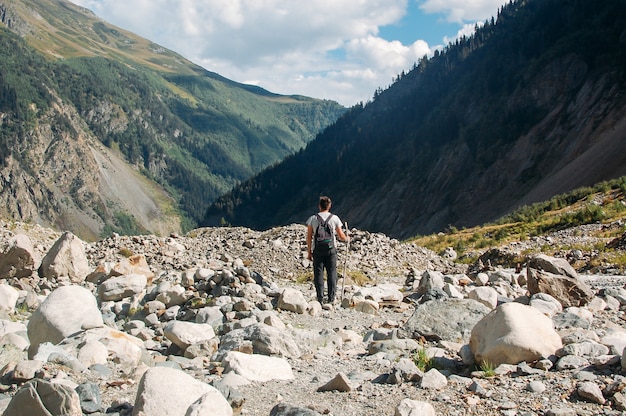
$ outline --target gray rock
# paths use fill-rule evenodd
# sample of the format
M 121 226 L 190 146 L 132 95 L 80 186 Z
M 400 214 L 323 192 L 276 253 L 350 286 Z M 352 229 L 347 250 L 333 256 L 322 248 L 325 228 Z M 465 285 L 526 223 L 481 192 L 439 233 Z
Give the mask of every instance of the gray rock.
M 220 346 L 216 359 L 221 360 L 226 353 L 230 351 L 241 351 L 247 348 L 256 354 L 275 355 L 296 358 L 301 355 L 301 351 L 293 336 L 286 332 L 261 323 L 256 323 L 247 327 L 234 330 L 221 337 L 220 342 Z
M 79 396 L 75 391 L 65 385 L 53 383 L 40 379 L 36 379 L 25 384 L 16 392 L 2 416 L 49 416 L 53 415 L 76 416 L 82 416 Z
M 273 407 L 270 412 L 270 416 L 322 416 L 322 414 L 315 411 L 311 409 L 302 407 L 295 406 L 287 403 L 280 403 Z
M 589 286 L 577 277 L 559 275 L 536 269 L 529 267 L 527 271 L 527 287 L 531 295 L 539 293 L 547 293 L 559 301 L 563 307 L 578 306 L 583 306 L 589 302 L 595 295 Z
M 106 301 L 117 301 L 142 293 L 145 289 L 147 285 L 147 279 L 145 275 L 141 274 L 129 274 L 110 278 L 101 283 L 98 287 L 98 295 L 101 302 Z
M 577 278 L 578 276 L 575 270 L 565 259 L 552 257 L 542 254 L 538 254 L 529 260 L 528 267 L 548 272 L 554 274 L 567 276 L 571 278 Z
M 101 395 L 100 390 L 97 384 L 90 382 L 79 384 L 79 386 L 75 389 L 79 397 L 80 401 L 81 408 L 84 413 L 89 414 L 101 411 L 103 406 L 102 407 Z
M 592 402 L 602 405 L 605 403 L 606 399 L 603 397 L 602 392 L 599 386 L 593 382 L 583 382 L 578 386 L 577 390 L 577 394 L 581 397 Z
M 417 306 L 414 313 L 407 321 L 401 330 L 407 337 L 414 338 L 418 338 L 421 336 L 429 340 L 444 340 L 462 343 L 468 343 L 473 326 L 491 311 L 488 307 L 476 301 L 468 299 L 461 300 L 457 299 L 451 299 L 443 301 L 429 301 Z
M 31 239 L 25 234 L 18 233 L 7 242 L 0 253 L 0 276 L 9 278 L 14 277 L 21 278 L 30 276 L 36 271 L 40 264 L 41 260 L 34 248 Z
M 562 356 L 557 362 L 556 365 L 556 369 L 560 371 L 563 370 L 570 370 L 585 367 L 590 364 L 588 360 L 582 357 L 577 356 L 573 355 Z
M 423 376 L 420 383 L 420 387 L 424 389 L 440 390 L 444 388 L 447 384 L 447 380 L 445 376 L 436 369 L 433 368 L 426 372 Z

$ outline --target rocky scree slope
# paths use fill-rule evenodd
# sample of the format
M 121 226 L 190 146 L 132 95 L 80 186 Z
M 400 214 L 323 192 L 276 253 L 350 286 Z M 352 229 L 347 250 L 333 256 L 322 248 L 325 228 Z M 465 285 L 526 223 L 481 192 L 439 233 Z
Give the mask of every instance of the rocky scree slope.
M 529 293 L 526 274 L 498 267 L 495 263 L 473 272 L 430 251 L 377 234 L 354 230 L 347 263 L 342 250 L 340 262 L 350 273 L 361 272 L 370 281 L 346 279 L 342 304 L 318 305 L 311 283 L 300 279 L 311 271 L 305 256 L 305 226 L 295 225 L 260 232 L 242 228 L 197 229 L 187 235 L 122 237 L 117 235 L 94 243 L 85 243 L 67 233 L 62 234 L 35 225 L 3 223 L 0 265 L 6 283 L 0 286 L 3 315 L 1 397 L 6 416 L 20 414 L 17 406 L 33 405 L 22 393 L 28 388 L 47 386 L 66 400 L 66 414 L 140 415 L 217 413 L 254 415 L 321 414 L 350 415 L 411 414 L 410 409 L 420 407 L 431 413 L 457 415 L 472 413 L 503 415 L 618 414 L 626 407 L 621 391 L 626 386 L 620 359 L 626 342 L 623 322 L 626 293 L 619 277 L 600 286 L 580 275 L 575 282 L 590 285 L 589 300 Z M 530 319 L 531 310 L 548 320 L 563 347 L 536 359 L 498 366 L 493 373 L 471 362 L 478 350 L 468 351 L 476 321 L 512 303 L 525 309 L 524 319 Z M 192 402 L 219 391 L 220 400 Z M 62 307 L 66 304 L 76 305 L 70 313 Z M 154 374 L 166 375 L 153 384 Z M 274 360 L 266 368 L 262 358 Z M 218 407 L 225 399 L 228 408 Z

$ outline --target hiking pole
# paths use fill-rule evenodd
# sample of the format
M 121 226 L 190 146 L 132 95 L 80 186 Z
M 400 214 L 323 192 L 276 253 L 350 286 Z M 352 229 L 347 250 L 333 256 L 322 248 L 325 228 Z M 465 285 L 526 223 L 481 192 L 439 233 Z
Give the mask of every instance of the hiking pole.
M 347 270 L 347 263 L 349 252 L 349 245 L 350 241 L 349 239 L 346 243 L 346 251 L 344 260 L 344 264 L 342 280 L 342 284 L 341 299 L 342 303 L 343 303 L 345 287 L 345 283 Z M 346 230 L 346 235 L 348 235 L 348 225 L 347 220 L 344 225 Z

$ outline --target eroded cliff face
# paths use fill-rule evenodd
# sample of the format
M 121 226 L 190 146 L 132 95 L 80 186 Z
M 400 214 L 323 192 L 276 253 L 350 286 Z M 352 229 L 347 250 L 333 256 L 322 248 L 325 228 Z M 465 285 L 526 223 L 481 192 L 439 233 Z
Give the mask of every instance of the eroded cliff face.
M 105 147 L 84 128 L 82 122 L 72 107 L 63 103 L 57 98 L 48 111 L 39 115 L 23 136 L 17 138 L 12 157 L 7 158 L 0 172 L 0 217 L 36 223 L 62 230 L 69 230 L 87 241 L 99 238 L 106 224 L 115 224 L 116 217 L 122 215 L 133 220 L 140 229 L 160 235 L 180 231 L 180 222 L 175 212 L 174 203 L 161 188 L 141 175 L 116 152 Z M 2 123 L 11 123 L 5 119 Z

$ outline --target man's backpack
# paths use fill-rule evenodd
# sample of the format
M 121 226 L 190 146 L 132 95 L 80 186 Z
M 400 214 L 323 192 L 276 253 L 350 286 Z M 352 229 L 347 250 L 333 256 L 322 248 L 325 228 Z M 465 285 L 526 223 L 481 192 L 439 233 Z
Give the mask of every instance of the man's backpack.
M 334 214 L 330 214 L 325 222 L 319 214 L 315 214 L 318 223 L 317 227 L 315 231 L 315 238 L 314 253 L 320 255 L 329 255 L 334 247 L 334 234 L 331 226 L 329 223 Z

